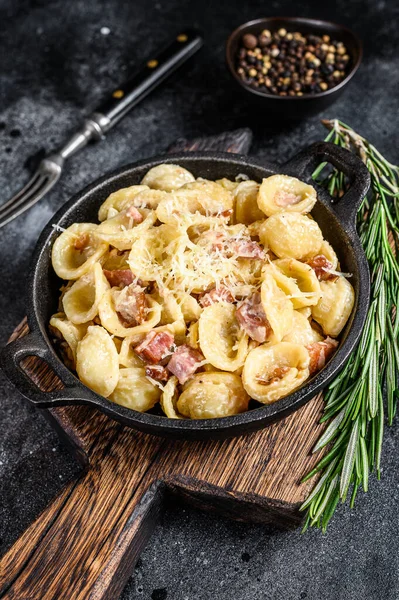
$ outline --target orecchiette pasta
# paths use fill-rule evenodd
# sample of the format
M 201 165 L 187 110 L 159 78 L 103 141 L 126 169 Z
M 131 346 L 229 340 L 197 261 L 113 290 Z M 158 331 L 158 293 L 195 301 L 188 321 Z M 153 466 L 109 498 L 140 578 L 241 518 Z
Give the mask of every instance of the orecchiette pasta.
M 159 323 L 161 318 L 161 306 L 153 299 L 147 295 L 148 306 L 145 320 L 140 324 L 130 326 L 122 323 L 116 308 L 115 302 L 122 291 L 115 289 L 109 289 L 103 296 L 98 307 L 99 316 L 102 324 L 108 332 L 122 338 L 132 336 L 136 336 L 149 331 Z
M 179 396 L 178 385 L 178 380 L 176 376 L 172 376 L 168 381 L 164 387 L 163 391 L 161 395 L 160 402 L 162 409 L 166 416 L 170 418 L 174 418 L 178 419 L 183 417 L 177 412 L 176 402 Z
M 110 288 L 110 286 L 99 263 L 95 263 L 90 272 L 78 279 L 65 293 L 62 300 L 63 308 L 68 319 L 75 324 L 82 324 L 92 320 L 97 316 L 100 302 L 103 296 Z
M 300 345 L 307 346 L 313 343 L 318 342 L 323 340 L 323 338 L 311 325 L 308 319 L 299 311 L 294 311 L 293 316 L 293 324 L 291 330 L 283 337 L 282 341 Z
M 238 375 L 232 373 L 218 372 L 206 372 L 208 373 L 197 374 L 193 378 L 185 387 L 177 402 L 177 408 L 180 414 L 187 417 L 199 419 L 209 418 L 224 417 L 243 412 L 248 408 L 249 397 L 243 387 L 241 379 Z
M 153 408 L 160 398 L 161 390 L 147 378 L 143 367 L 129 367 L 119 369 L 119 378 L 116 386 L 110 397 L 113 402 L 139 412 L 145 412 Z
M 279 285 L 286 293 L 290 298 L 295 309 L 298 309 L 317 304 L 321 294 L 320 284 L 313 269 L 308 265 L 301 262 L 295 259 L 278 259 L 272 263 L 276 269 L 273 274 Z M 285 289 L 284 288 L 284 283 L 290 282 Z M 279 276 L 279 271 L 284 277 Z
M 114 191 L 99 207 L 99 223 L 76 223 L 61 232 L 51 249 L 54 271 L 63 281 L 58 310 L 51 318 L 49 326 L 51 334 L 67 366 L 74 370 L 83 383 L 112 402 L 133 410 L 161 412 L 171 419 L 201 419 L 227 417 L 248 410 L 250 399 L 266 404 L 277 401 L 295 390 L 323 366 L 336 349 L 338 336 L 351 315 L 354 304 L 354 291 L 349 281 L 338 270 L 340 266 L 336 254 L 309 213 L 317 200 L 314 188 L 292 177 L 274 175 L 258 183 L 239 173 L 236 181 L 225 178 L 214 181 L 195 177 L 179 165 L 161 164 L 152 168 L 139 184 Z
M 111 194 L 100 207 L 98 215 L 99 221 L 103 221 L 115 215 L 133 204 L 135 197 L 141 192 L 150 189 L 145 185 L 134 185 L 127 188 L 123 188 Z
M 133 243 L 146 233 L 154 224 L 156 220 L 156 215 L 152 210 L 141 223 L 135 224 L 134 220 L 126 214 L 126 212 L 119 213 L 115 216 L 102 222 L 98 227 L 96 233 L 97 237 L 112 245 L 119 250 L 127 250 L 131 248 Z
M 266 274 L 261 286 L 261 298 L 266 317 L 274 335 L 274 339 L 278 342 L 292 329 L 293 321 L 293 315 L 294 311 L 293 306 L 289 299 L 281 290 L 278 286 L 274 278 L 271 274 Z
M 311 211 L 317 200 L 316 190 L 310 185 L 304 183 L 296 178 L 283 175 L 273 175 L 263 180 L 259 190 L 258 201 L 258 205 L 262 212 L 268 216 L 284 211 L 295 212 L 304 214 Z
M 55 240 L 52 250 L 52 261 L 53 267 L 56 273 L 61 279 L 74 280 L 79 278 L 87 273 L 93 265 L 101 259 L 108 250 L 108 243 L 98 238 L 95 234 L 98 228 L 97 225 L 89 223 L 72 224 L 68 229 L 64 230 L 59 237 Z
M 219 180 L 216 180 L 216 184 L 217 183 L 223 187 L 231 192 L 234 192 L 235 188 L 239 185 L 239 181 L 232 181 L 226 178 L 223 178 Z
M 240 184 L 235 188 L 233 195 L 235 203 L 235 221 L 238 223 L 242 223 L 248 225 L 259 220 L 264 219 L 264 215 L 257 204 L 257 199 L 259 191 L 259 184 L 251 180 L 240 182 Z
M 115 390 L 119 377 L 119 359 L 116 347 L 111 337 L 103 327 L 99 326 L 90 326 L 84 338 L 77 343 L 76 358 L 76 370 L 79 377 L 83 383 L 101 395 L 107 397 Z
M 236 309 L 234 305 L 224 302 L 220 302 L 204 308 L 199 320 L 199 346 L 207 361 L 219 369 L 227 371 L 235 371 L 243 365 L 248 351 L 248 337 L 240 328 L 235 316 Z
M 246 359 L 242 376 L 243 386 L 251 397 L 265 404 L 270 404 L 294 391 L 309 377 L 309 353 L 303 345 L 285 342 L 281 342 L 273 345 L 262 345 L 252 350 Z
M 305 260 L 319 253 L 323 240 L 322 233 L 317 223 L 304 215 L 298 213 L 286 211 L 274 214 L 267 219 L 260 229 L 259 236 L 261 241 L 266 247 L 270 248 L 275 255 L 280 258 L 295 258 L 299 260 Z
M 64 341 L 67 345 L 68 349 L 66 353 L 69 360 L 74 368 L 76 361 L 76 354 L 78 343 L 86 334 L 88 326 L 93 323 L 86 323 L 77 325 L 69 321 L 64 313 L 57 313 L 50 318 L 50 327 L 56 338 L 57 337 Z
M 169 164 L 161 164 L 149 170 L 142 180 L 142 184 L 154 189 L 161 190 L 168 192 L 171 192 L 179 188 L 188 183 L 195 181 L 194 176 L 187 170 L 177 165 Z
M 332 267 L 335 271 L 338 267 L 338 259 L 336 254 L 334 250 L 330 244 L 325 240 L 323 240 L 323 242 L 319 252 L 319 254 L 325 256 L 327 260 L 331 263 Z
M 143 367 L 145 363 L 142 361 L 134 351 L 134 338 L 125 337 L 123 339 L 119 353 L 119 364 L 123 367 Z
M 343 276 L 339 276 L 335 281 L 322 281 L 320 285 L 321 287 L 321 297 L 317 305 L 312 308 L 312 315 L 315 321 L 320 324 L 325 334 L 336 338 L 340 333 L 351 315 L 355 299 L 354 291 L 350 283 Z

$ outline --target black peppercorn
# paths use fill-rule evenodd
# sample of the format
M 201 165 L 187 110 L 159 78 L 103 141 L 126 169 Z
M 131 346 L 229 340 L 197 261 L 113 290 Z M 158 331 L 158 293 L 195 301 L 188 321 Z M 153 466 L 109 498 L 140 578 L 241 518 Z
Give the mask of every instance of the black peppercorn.
M 250 86 L 263 89 L 265 92 L 285 96 L 299 96 L 323 92 L 335 86 L 345 78 L 348 72 L 350 61 L 348 50 L 342 42 L 331 40 L 329 35 L 302 34 L 298 32 L 287 32 L 283 27 L 276 31 L 262 30 L 259 35 L 245 34 L 237 51 L 236 66 L 237 73 L 241 80 Z
M 247 34 L 243 36 L 242 41 L 244 47 L 248 49 L 252 49 L 256 47 L 257 45 L 257 37 L 251 34 Z

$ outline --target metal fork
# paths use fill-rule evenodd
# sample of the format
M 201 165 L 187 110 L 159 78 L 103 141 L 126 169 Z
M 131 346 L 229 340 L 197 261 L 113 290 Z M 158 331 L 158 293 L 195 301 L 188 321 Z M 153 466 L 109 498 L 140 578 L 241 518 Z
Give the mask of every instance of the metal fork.
M 65 160 L 77 152 L 89 143 L 101 140 L 109 130 L 139 102 L 201 47 L 203 42 L 202 38 L 196 31 L 190 30 L 179 34 L 173 42 L 155 57 L 147 61 L 146 66 L 124 85 L 113 91 L 111 95 L 84 123 L 82 128 L 57 152 L 50 155 L 42 160 L 29 182 L 15 195 L 9 200 L 0 206 L 0 228 L 33 206 L 55 185 L 61 175 Z

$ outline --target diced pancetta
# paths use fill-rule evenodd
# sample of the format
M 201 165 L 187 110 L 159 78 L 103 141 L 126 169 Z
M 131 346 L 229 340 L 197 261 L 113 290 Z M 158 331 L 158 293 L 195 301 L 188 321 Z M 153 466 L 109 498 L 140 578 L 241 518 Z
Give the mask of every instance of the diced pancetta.
M 216 213 L 216 216 L 219 216 L 225 218 L 231 217 L 231 216 L 233 213 L 233 209 L 226 209 L 226 210 Z
M 81 252 L 87 247 L 90 241 L 90 235 L 86 232 L 79 235 L 74 242 L 74 249 Z
M 103 269 L 103 272 L 106 278 L 112 287 L 116 286 L 120 286 L 124 287 L 131 284 L 135 281 L 135 277 L 130 269 L 121 269 L 111 270 Z
M 333 267 L 332 263 L 323 255 L 318 255 L 307 261 L 308 265 L 314 270 L 318 280 L 324 281 L 327 280 L 334 280 L 338 277 L 336 275 L 329 272 Z
M 237 257 L 241 258 L 264 259 L 265 257 L 265 253 L 261 246 L 255 241 L 244 239 L 232 239 L 229 243 L 230 247 L 232 251 Z
M 140 223 L 144 220 L 142 215 L 136 207 L 132 205 L 126 211 L 126 216 L 132 219 L 133 219 L 134 223 Z
M 311 344 L 306 347 L 309 353 L 310 359 L 309 369 L 310 375 L 314 375 L 316 373 L 324 367 L 327 361 L 336 349 L 338 345 L 338 341 L 328 337 L 320 342 L 316 342 Z
M 275 383 L 281 379 L 290 369 L 289 367 L 277 367 L 267 378 L 263 377 L 259 377 L 257 378 L 257 382 L 262 385 L 269 385 L 273 383 Z
M 221 285 L 217 288 L 215 287 L 208 292 L 201 294 L 198 298 L 198 302 L 202 307 L 206 307 L 221 301 L 232 303 L 234 302 L 234 298 L 230 291 L 226 286 Z
M 115 309 L 124 325 L 128 327 L 138 325 L 145 321 L 148 307 L 147 300 L 144 289 L 140 286 L 134 283 L 132 283 L 121 290 L 118 294 L 115 301 Z
M 219 231 L 209 230 L 202 233 L 198 244 L 208 246 L 209 244 L 212 251 L 222 251 L 225 246 L 225 241 L 226 237 L 225 234 Z
M 286 192 L 282 190 L 278 190 L 274 197 L 274 203 L 278 206 L 285 207 L 297 204 L 301 201 L 301 196 L 290 192 Z
M 147 365 L 145 369 L 145 372 L 146 376 L 156 380 L 156 381 L 167 382 L 170 376 L 170 375 L 169 371 L 163 366 L 154 364 L 156 365 Z
M 168 355 L 173 344 L 174 340 L 174 335 L 167 331 L 162 332 L 150 331 L 145 337 L 140 344 L 139 344 L 134 348 L 134 352 L 145 361 L 152 364 L 157 364 Z
M 271 331 L 270 325 L 266 317 L 261 301 L 261 294 L 256 291 L 253 295 L 243 301 L 236 311 L 236 318 L 241 328 L 254 340 L 261 343 L 265 342 Z
M 173 354 L 167 366 L 167 368 L 172 374 L 176 376 L 180 384 L 184 384 L 196 371 L 199 367 L 204 359 L 202 353 L 188 345 L 180 345 Z

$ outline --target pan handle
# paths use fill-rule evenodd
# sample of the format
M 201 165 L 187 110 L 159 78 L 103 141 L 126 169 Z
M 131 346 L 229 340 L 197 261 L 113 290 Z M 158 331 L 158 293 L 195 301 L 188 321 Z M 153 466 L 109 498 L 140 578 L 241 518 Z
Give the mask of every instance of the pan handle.
M 10 380 L 24 396 L 38 407 L 43 408 L 49 408 L 77 403 L 82 404 L 86 403 L 99 404 L 95 400 L 97 396 L 88 389 L 78 386 L 75 376 L 65 368 L 62 374 L 62 383 L 64 388 L 47 392 L 43 392 L 32 380 L 20 364 L 25 357 L 39 357 L 51 366 L 61 380 L 58 361 L 37 331 L 34 331 L 7 344 L 0 352 L 0 366 Z
M 283 165 L 285 172 L 298 178 L 310 182 L 312 181 L 312 174 L 317 167 L 323 162 L 328 162 L 341 171 L 350 179 L 350 188 L 339 200 L 334 203 L 334 209 L 341 221 L 354 228 L 356 227 L 356 216 L 361 204 L 369 189 L 370 185 L 370 175 L 368 170 L 362 161 L 354 154 L 332 143 L 324 142 L 316 142 L 304 150 L 299 153 Z

